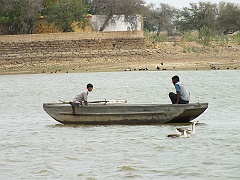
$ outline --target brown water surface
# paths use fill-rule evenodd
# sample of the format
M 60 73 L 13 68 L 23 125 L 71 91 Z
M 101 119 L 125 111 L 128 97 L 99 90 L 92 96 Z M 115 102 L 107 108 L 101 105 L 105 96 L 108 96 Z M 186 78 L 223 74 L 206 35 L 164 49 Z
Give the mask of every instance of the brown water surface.
M 63 74 L 17 75 L 0 75 L 0 153 L 0 179 L 128 179 L 193 179 L 240 179 L 240 138 L 239 134 L 240 120 L 240 98 L 239 94 L 240 84 L 240 70 L 232 71 L 193 71 L 129 72 Z M 127 99 L 129 103 L 170 103 L 168 96 L 169 91 L 175 91 L 170 79 L 175 74 L 179 75 L 181 79 L 191 92 L 191 102 L 209 102 L 209 107 L 198 119 L 200 123 L 196 125 L 196 134 L 189 138 L 171 139 L 166 138 L 167 134 L 175 133 L 174 126 L 189 126 L 187 125 L 162 125 L 140 126 L 67 126 L 59 124 L 46 114 L 42 108 L 42 102 L 55 102 L 59 100 L 72 100 L 76 94 L 85 88 L 86 84 L 90 82 L 94 84 L 94 89 L 89 96 L 89 100 L 120 99 Z

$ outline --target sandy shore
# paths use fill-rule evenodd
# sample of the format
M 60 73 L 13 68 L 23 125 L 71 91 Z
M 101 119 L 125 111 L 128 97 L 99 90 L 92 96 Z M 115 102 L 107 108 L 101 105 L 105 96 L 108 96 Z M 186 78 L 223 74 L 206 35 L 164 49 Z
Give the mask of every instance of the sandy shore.
M 148 70 L 150 71 L 163 70 L 227 70 L 240 69 L 240 45 L 234 44 L 236 45 L 204 47 L 195 43 L 183 43 L 179 44 L 167 43 L 162 43 L 158 45 L 154 45 L 152 49 L 146 49 L 143 55 L 141 54 L 129 57 L 114 57 L 112 58 L 106 57 L 87 59 L 74 59 L 67 61 L 62 61 L 40 62 L 16 64 L 2 64 L 0 68 L 0 74 L 25 74 L 48 73 L 65 73 L 88 72 L 118 71 L 135 71 Z

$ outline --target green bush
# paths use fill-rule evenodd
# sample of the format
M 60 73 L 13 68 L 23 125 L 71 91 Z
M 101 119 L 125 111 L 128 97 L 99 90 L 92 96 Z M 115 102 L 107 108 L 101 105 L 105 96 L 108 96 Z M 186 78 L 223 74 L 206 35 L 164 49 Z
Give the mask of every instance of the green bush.
M 182 52 L 185 53 L 192 53 L 190 52 L 197 53 L 201 53 L 202 52 L 202 48 L 200 47 L 196 47 L 186 46 L 186 44 L 183 48 Z
M 148 41 L 154 43 L 154 44 L 157 43 L 166 41 L 166 37 L 163 35 L 157 35 L 154 33 L 152 33 L 148 31 L 144 31 L 144 36 L 147 37 Z
M 166 39 L 164 35 L 158 35 L 158 36 L 154 34 L 152 37 L 153 43 L 163 42 L 167 40 Z
M 196 36 L 195 38 L 194 35 L 189 31 L 187 31 L 183 33 L 183 40 L 188 42 L 192 42 L 196 40 Z
M 233 35 L 233 41 L 238 42 L 236 43 L 240 44 L 240 30 L 237 34 Z
M 213 40 L 216 40 L 217 36 L 218 37 L 217 33 L 208 27 L 205 26 L 201 28 L 199 33 L 199 37 L 198 38 L 199 42 L 205 45 L 210 45 Z

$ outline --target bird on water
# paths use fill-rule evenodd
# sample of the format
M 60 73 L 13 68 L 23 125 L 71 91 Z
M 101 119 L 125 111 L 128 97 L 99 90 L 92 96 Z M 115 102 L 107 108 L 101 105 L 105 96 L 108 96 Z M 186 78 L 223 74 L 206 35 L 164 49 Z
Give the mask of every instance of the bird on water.
M 166 136 L 169 138 L 174 138 L 185 137 L 183 138 L 187 137 L 191 137 L 189 136 L 195 134 L 196 130 L 195 126 L 198 121 L 199 120 L 192 120 L 191 122 L 190 120 L 192 127 L 191 125 L 192 129 L 185 128 L 187 129 L 181 128 L 177 128 L 175 129 L 177 133 L 178 134 L 170 134 Z
M 192 127 L 191 125 L 192 129 L 187 129 L 189 128 L 185 129 L 181 128 L 176 128 L 176 130 L 179 134 L 183 134 L 183 131 L 186 130 L 188 130 L 185 132 L 189 135 L 190 133 L 190 135 L 195 134 L 196 130 L 196 127 L 195 126 L 198 122 L 198 120 L 192 120 L 191 122 L 190 120 Z
M 179 134 L 171 134 L 167 135 L 167 138 L 184 138 L 189 137 L 187 133 L 187 129 L 184 129 L 182 134 L 178 133 Z

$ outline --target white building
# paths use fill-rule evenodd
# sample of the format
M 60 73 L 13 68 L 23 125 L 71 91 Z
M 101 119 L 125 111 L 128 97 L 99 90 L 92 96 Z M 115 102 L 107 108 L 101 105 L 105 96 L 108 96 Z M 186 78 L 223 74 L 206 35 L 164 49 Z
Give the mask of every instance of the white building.
M 141 15 L 136 15 L 129 17 L 132 20 L 126 20 L 124 15 L 114 15 L 112 19 L 110 19 L 103 31 L 105 32 L 110 31 L 139 31 L 143 30 L 143 19 Z M 99 31 L 100 29 L 103 25 L 107 16 L 101 15 L 93 15 L 91 19 L 91 27 L 92 31 Z

